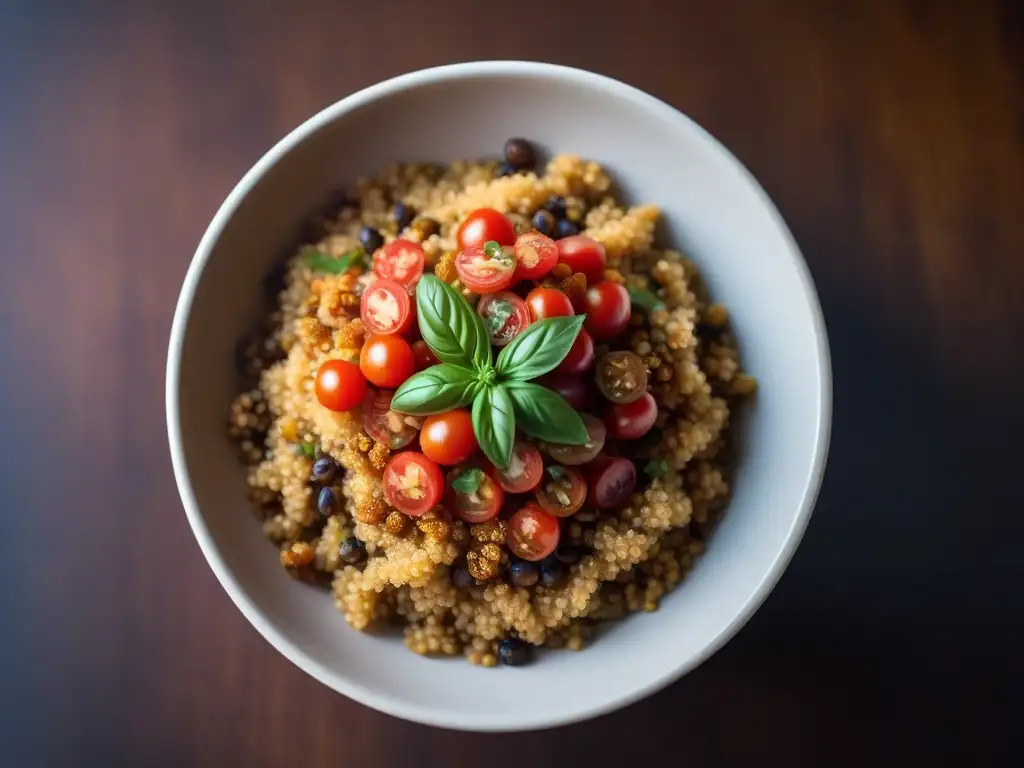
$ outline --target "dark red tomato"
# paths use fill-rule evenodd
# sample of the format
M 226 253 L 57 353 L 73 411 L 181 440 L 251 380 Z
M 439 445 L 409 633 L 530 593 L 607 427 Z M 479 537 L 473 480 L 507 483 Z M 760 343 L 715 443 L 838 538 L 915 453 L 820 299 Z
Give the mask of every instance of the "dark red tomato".
M 552 390 L 563 397 L 569 405 L 578 410 L 582 410 L 588 406 L 590 398 L 590 394 L 581 376 L 552 373 L 538 379 L 538 383 Z
M 488 208 L 481 208 L 470 213 L 460 226 L 457 232 L 457 239 L 460 249 L 465 249 L 471 247 L 482 247 L 486 241 L 494 241 L 502 245 L 514 245 L 516 238 L 515 229 L 511 222 L 499 211 Z
M 560 239 L 556 243 L 558 250 L 558 262 L 569 266 L 573 273 L 580 272 L 587 278 L 588 284 L 592 285 L 602 281 L 606 262 L 606 255 L 604 247 L 599 243 L 591 238 L 583 235 L 576 235 Z
M 596 368 L 595 377 L 598 389 L 605 398 L 614 403 L 627 403 L 638 399 L 646 392 L 649 376 L 648 369 L 640 356 L 630 351 L 614 351 L 603 355 Z
M 483 294 L 502 291 L 512 283 L 516 267 L 515 257 L 503 247 L 494 244 L 487 246 L 469 246 L 459 253 L 455 261 L 455 269 L 462 283 L 472 291 Z
M 364 342 L 360 355 L 360 370 L 369 381 L 378 387 L 396 388 L 414 373 L 415 361 L 413 350 L 404 338 L 394 335 L 374 336 Z
M 393 456 L 385 468 L 383 478 L 384 494 L 386 501 L 401 512 L 412 517 L 418 517 L 439 504 L 443 495 L 445 484 L 444 477 L 438 465 L 423 454 L 415 451 L 403 451 Z
M 582 445 L 571 445 L 551 443 L 544 443 L 543 446 L 547 454 L 554 460 L 562 464 L 576 466 L 586 464 L 595 458 L 603 448 L 606 440 L 606 428 L 603 422 L 591 414 L 583 413 L 581 417 L 587 430 L 588 436 L 587 442 Z
M 509 519 L 506 537 L 506 543 L 511 552 L 521 559 L 532 561 L 539 561 L 556 551 L 560 537 L 560 525 L 558 519 L 534 505 L 527 505 L 518 511 Z
M 478 450 L 478 444 L 473 430 L 470 412 L 464 409 L 455 409 L 444 413 L 428 416 L 424 421 L 420 435 L 420 446 L 425 455 L 440 464 L 452 466 L 462 463 Z
M 539 320 L 554 317 L 571 316 L 575 314 L 569 297 L 558 289 L 547 287 L 536 287 L 526 296 L 526 304 L 530 312 L 531 320 L 535 322 Z
M 504 502 L 504 492 L 495 480 L 476 467 L 459 467 L 448 473 L 448 507 L 464 521 L 471 524 L 483 523 L 497 516 Z M 473 490 L 467 490 L 455 481 L 468 473 L 472 473 L 470 486 Z
M 492 466 L 491 473 L 497 480 L 501 487 L 509 493 L 524 493 L 534 489 L 540 481 L 543 473 L 543 464 L 539 451 L 533 444 L 517 439 L 514 444 L 509 465 L 506 469 L 502 470 Z
M 392 280 L 378 279 L 365 290 L 361 298 L 361 317 L 366 327 L 375 335 L 400 334 L 406 332 L 412 325 L 413 315 L 410 297 L 402 285 Z
M 575 341 L 564 359 L 553 371 L 559 373 L 577 375 L 582 374 L 592 367 L 595 361 L 595 349 L 593 338 L 585 329 L 581 329 Z
M 397 282 L 408 290 L 413 288 L 422 275 L 424 267 L 425 255 L 420 245 L 412 241 L 403 239 L 397 239 L 386 245 L 373 255 L 374 271 L 379 277 Z
M 605 424 L 609 434 L 616 438 L 631 440 L 640 438 L 652 428 L 656 420 L 658 412 L 657 404 L 651 393 L 644 393 L 641 398 L 630 403 L 616 404 L 610 404 L 605 413 Z
M 348 411 L 363 402 L 368 392 L 367 380 L 356 364 L 336 359 L 331 359 L 322 364 L 316 373 L 315 386 L 316 396 L 321 405 L 333 411 Z
M 584 298 L 584 310 L 587 314 L 584 327 L 598 340 L 610 339 L 625 331 L 629 323 L 631 312 L 631 305 L 629 295 L 625 287 L 610 281 L 605 281 L 588 288 Z
M 439 364 L 439 361 L 424 340 L 420 340 L 412 343 L 412 349 L 414 356 L 416 371 L 421 371 L 429 367 Z
M 545 511 L 557 517 L 569 517 L 579 510 L 587 496 L 587 484 L 581 472 L 573 467 L 551 465 L 545 468 L 543 477 L 535 492 L 537 503 Z
M 507 291 L 483 296 L 477 306 L 477 311 L 483 320 L 492 344 L 499 347 L 507 345 L 510 341 L 530 324 L 530 315 L 526 303 L 516 294 Z
M 394 391 L 382 390 L 370 395 L 363 417 L 363 426 L 369 436 L 392 450 L 399 450 L 415 440 L 422 418 L 403 414 L 391 410 L 390 406 Z
M 625 502 L 636 487 L 637 473 L 635 466 L 629 459 L 600 456 L 585 468 L 590 492 L 590 498 L 599 508 L 615 508 Z
M 554 267 L 558 260 L 558 248 L 552 239 L 538 232 L 534 231 L 521 235 L 516 239 L 514 248 L 517 265 L 514 281 L 522 280 L 538 280 L 548 274 Z

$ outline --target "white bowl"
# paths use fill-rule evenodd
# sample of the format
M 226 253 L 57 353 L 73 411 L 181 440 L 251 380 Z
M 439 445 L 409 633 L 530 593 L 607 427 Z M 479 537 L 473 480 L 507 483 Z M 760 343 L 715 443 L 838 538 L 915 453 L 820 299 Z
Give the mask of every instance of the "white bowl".
M 539 63 L 485 62 L 442 67 L 404 75 L 356 93 L 316 114 L 273 147 L 242 179 L 213 218 L 188 269 L 174 318 L 167 365 L 166 402 L 170 447 L 179 492 L 198 543 L 225 590 L 253 626 L 281 653 L 322 683 L 369 706 L 409 720 L 453 728 L 492 731 L 530 729 L 578 721 L 623 706 L 668 684 L 706 659 L 746 622 L 781 576 L 809 520 L 824 468 L 831 418 L 831 378 L 826 333 L 811 278 L 790 233 L 764 191 L 734 157 L 696 124 L 663 102 L 617 81 L 582 71 Z M 247 505 L 243 469 L 225 435 L 226 415 L 237 386 L 233 363 L 236 340 L 260 316 L 262 275 L 294 245 L 300 223 L 333 188 L 400 160 L 441 161 L 495 155 L 509 135 L 523 135 L 548 151 L 577 153 L 605 164 L 629 200 L 656 203 L 665 213 L 663 237 L 692 256 L 701 267 L 714 297 L 729 306 L 746 368 L 759 379 L 760 391 L 735 434 L 742 447 L 731 504 L 693 574 L 651 614 L 636 615 L 616 624 L 583 652 L 548 652 L 528 667 L 487 669 L 456 660 L 427 659 L 406 651 L 400 640 L 352 631 L 327 595 L 287 578 Z

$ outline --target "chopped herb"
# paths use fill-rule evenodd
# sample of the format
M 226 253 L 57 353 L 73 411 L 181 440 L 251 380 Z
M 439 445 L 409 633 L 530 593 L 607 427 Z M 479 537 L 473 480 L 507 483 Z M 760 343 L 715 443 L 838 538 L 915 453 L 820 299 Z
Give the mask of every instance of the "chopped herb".
M 566 477 L 566 470 L 562 467 L 557 465 L 553 465 L 546 468 L 546 472 L 551 478 L 553 480 L 557 482 Z
M 504 262 L 507 262 L 511 260 L 510 254 L 496 241 L 487 241 L 483 247 L 485 254 L 492 259 Z
M 484 478 L 484 473 L 479 468 L 470 468 L 461 474 L 452 481 L 452 485 L 453 489 L 462 494 L 470 494 L 476 492 L 480 487 Z
M 665 460 L 656 459 L 648 461 L 644 468 L 644 472 L 649 476 L 653 478 L 662 478 L 668 473 L 668 466 Z
M 313 443 L 302 443 L 301 450 L 303 454 L 309 457 L 313 457 L 315 453 L 315 447 Z
M 335 257 L 313 248 L 304 250 L 304 255 L 307 266 L 314 271 L 330 274 L 341 274 L 351 268 L 365 266 L 365 251 L 360 248 L 344 253 L 339 257 Z
M 493 339 L 499 333 L 513 313 L 513 308 L 509 301 L 499 300 L 492 303 L 490 313 L 484 320 L 485 324 L 490 335 Z
M 629 288 L 628 291 L 632 304 L 641 308 L 649 312 L 665 308 L 664 303 L 656 294 L 649 290 L 637 288 Z

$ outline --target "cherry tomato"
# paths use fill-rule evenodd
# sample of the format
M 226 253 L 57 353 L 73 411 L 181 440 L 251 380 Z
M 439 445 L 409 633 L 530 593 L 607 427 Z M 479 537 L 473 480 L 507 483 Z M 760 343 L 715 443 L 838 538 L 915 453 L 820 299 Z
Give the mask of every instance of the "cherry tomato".
M 543 448 L 552 459 L 562 464 L 576 466 L 586 464 L 595 458 L 603 448 L 606 440 L 606 428 L 603 422 L 590 414 L 582 413 L 581 417 L 587 430 L 589 440 L 583 445 L 573 445 L 550 443 L 544 443 Z
M 414 451 L 403 451 L 393 456 L 385 467 L 383 479 L 384 495 L 387 502 L 400 511 L 411 517 L 418 517 L 439 504 L 442 498 L 445 485 L 444 477 L 437 464 L 421 453 Z
M 472 421 L 469 411 L 464 409 L 455 409 L 443 413 L 429 416 L 425 419 L 420 435 L 420 446 L 425 455 L 440 464 L 450 466 L 460 464 L 477 451 L 478 445 L 472 426 Z
M 411 347 L 405 339 L 399 336 L 389 335 L 385 336 L 373 336 L 364 343 L 360 355 L 360 370 L 369 381 L 378 387 L 396 388 L 413 374 L 415 367 L 414 355 Z
M 375 253 L 373 257 L 373 264 L 375 273 L 382 278 L 395 281 L 408 290 L 412 289 L 423 274 L 425 258 L 424 252 L 418 243 L 404 239 L 396 239 L 386 245 Z
M 460 252 L 455 261 L 455 269 L 462 283 L 471 290 L 478 293 L 491 293 L 502 291 L 512 283 L 516 267 L 515 257 L 504 248 L 496 245 L 472 246 Z
M 605 398 L 614 403 L 628 403 L 639 399 L 646 391 L 649 376 L 647 367 L 640 356 L 630 351 L 614 351 L 603 355 L 596 368 L 596 377 L 597 387 Z
M 497 516 L 504 502 L 504 492 L 496 481 L 475 467 L 459 467 L 448 473 L 448 506 L 464 521 L 471 524 L 483 523 Z M 474 472 L 473 478 L 480 482 L 475 489 L 467 492 L 459 489 L 454 481 L 469 472 Z
M 336 359 L 331 359 L 322 364 L 316 373 L 315 386 L 316 396 L 321 405 L 333 411 L 348 411 L 363 402 L 368 390 L 367 380 L 356 364 Z
M 534 505 L 527 505 L 512 515 L 508 522 L 506 542 L 511 552 L 521 559 L 532 561 L 539 561 L 556 551 L 560 537 L 560 526 L 558 519 Z
M 477 311 L 484 321 L 484 325 L 488 332 L 492 344 L 501 347 L 507 345 L 510 341 L 530 324 L 530 315 L 526 303 L 516 294 L 506 291 L 501 293 L 489 294 L 482 297 L 477 306 Z
M 640 438 L 652 428 L 656 420 L 658 412 L 657 404 L 651 393 L 644 393 L 640 399 L 629 403 L 619 404 L 611 404 L 605 414 L 605 423 L 609 434 L 616 438 L 631 440 Z
M 592 285 L 602 281 L 606 262 L 606 255 L 604 247 L 599 243 L 591 238 L 583 235 L 576 235 L 560 239 L 556 242 L 558 253 L 558 262 L 565 264 L 575 273 L 580 271 L 587 278 L 588 284 Z
M 532 444 L 516 438 L 513 448 L 509 466 L 503 470 L 491 466 L 491 472 L 503 489 L 510 493 L 524 493 L 534 489 L 540 481 L 543 473 L 543 463 L 538 449 Z
M 488 208 L 482 208 L 471 212 L 458 228 L 457 239 L 460 249 L 464 249 L 475 246 L 480 248 L 488 241 L 494 241 L 502 245 L 514 245 L 516 238 L 514 226 L 501 212 Z
M 421 371 L 434 365 L 438 365 L 439 361 L 424 340 L 420 340 L 412 343 L 412 349 L 414 356 L 416 371 Z
M 575 341 L 564 359 L 554 370 L 557 373 L 576 375 L 584 373 L 595 363 L 595 350 L 593 338 L 585 329 L 581 329 Z
M 412 326 L 413 314 L 410 297 L 402 285 L 392 280 L 378 279 L 367 288 L 361 298 L 361 318 L 368 329 L 375 335 L 402 334 Z
M 610 281 L 604 281 L 588 288 L 584 298 L 584 306 L 587 316 L 584 327 L 598 340 L 608 339 L 618 335 L 627 328 L 631 313 L 631 305 L 629 295 L 625 287 Z
M 552 373 L 539 378 L 537 382 L 563 397 L 570 406 L 577 410 L 582 410 L 588 406 L 590 398 L 590 393 L 581 376 Z
M 628 459 L 603 456 L 595 460 L 585 468 L 587 476 L 591 499 L 599 508 L 614 508 L 625 502 L 637 485 L 637 473 L 634 463 Z
M 571 316 L 575 314 L 569 297 L 558 289 L 547 287 L 536 287 L 526 296 L 526 303 L 533 321 L 554 317 Z
M 534 231 L 521 235 L 516 239 L 514 248 L 517 265 L 514 281 L 527 280 L 537 280 L 548 274 L 554 267 L 558 261 L 558 248 L 552 239 L 538 232 Z
M 370 437 L 394 451 L 406 446 L 415 439 L 422 419 L 391 410 L 390 406 L 394 391 L 383 390 L 371 394 L 364 412 L 363 421 L 364 429 Z
M 580 509 L 587 495 L 587 484 L 581 472 L 575 468 L 557 465 L 551 465 L 545 468 L 542 480 L 535 491 L 537 503 L 545 511 L 557 517 L 569 517 Z

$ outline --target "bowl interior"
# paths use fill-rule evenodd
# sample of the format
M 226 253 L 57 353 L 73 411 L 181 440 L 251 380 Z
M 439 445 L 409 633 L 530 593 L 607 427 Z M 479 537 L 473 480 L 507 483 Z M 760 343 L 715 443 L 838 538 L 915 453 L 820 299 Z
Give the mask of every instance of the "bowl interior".
M 369 705 L 403 717 L 456 728 L 517 729 L 562 723 L 610 709 L 660 686 L 705 658 L 742 624 L 777 579 L 804 527 L 818 484 L 827 437 L 829 383 L 827 353 L 817 303 L 800 256 L 770 202 L 738 163 L 702 130 L 658 101 L 604 78 L 552 67 L 495 65 L 463 68 L 405 78 L 333 106 L 283 142 L 243 181 L 215 219 L 187 279 L 172 340 L 168 382 L 169 427 L 179 485 L 197 537 L 222 583 L 253 624 L 283 653 L 326 684 Z M 293 246 L 302 219 L 334 188 L 399 160 L 440 161 L 494 155 L 509 135 L 525 135 L 549 152 L 574 152 L 606 164 L 628 201 L 660 204 L 665 214 L 664 237 L 699 262 L 715 298 L 730 307 L 745 365 L 760 381 L 760 391 L 735 434 L 742 447 L 731 506 L 695 571 L 653 614 L 637 615 L 614 626 L 582 653 L 551 652 L 529 668 L 478 669 L 461 660 L 428 660 L 406 651 L 399 638 L 374 636 L 349 629 L 327 595 L 286 578 L 246 503 L 244 473 L 225 435 L 226 414 L 238 385 L 232 364 L 236 341 L 262 312 L 261 278 Z

